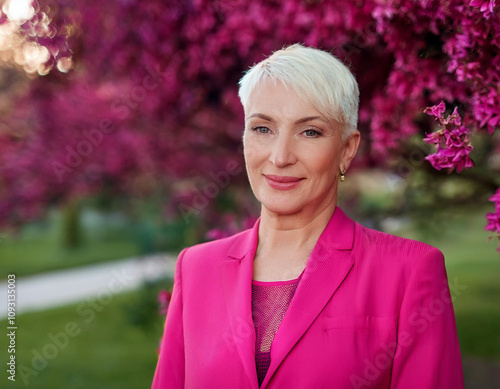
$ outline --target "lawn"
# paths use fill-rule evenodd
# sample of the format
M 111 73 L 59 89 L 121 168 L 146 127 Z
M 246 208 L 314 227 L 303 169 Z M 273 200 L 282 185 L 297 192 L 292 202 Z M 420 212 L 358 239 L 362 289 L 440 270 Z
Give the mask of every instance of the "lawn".
M 59 247 L 51 241 L 27 239 L 22 239 L 6 243 L 0 247 L 0 277 L 3 281 L 7 279 L 7 274 L 14 274 L 18 277 L 50 271 L 81 266 L 105 261 L 128 258 L 133 256 L 137 253 L 137 249 L 135 245 L 129 241 L 125 240 L 107 241 L 90 243 L 80 248 L 73 250 L 64 249 Z
M 94 318 L 87 310 L 77 310 L 78 305 L 70 306 L 37 313 L 29 313 L 21 315 L 17 318 L 17 346 L 16 355 L 17 371 L 15 384 L 7 379 L 5 369 L 2 374 L 1 388 L 27 388 L 74 389 L 133 389 L 150 387 L 157 359 L 156 351 L 162 332 L 163 319 L 156 311 L 155 297 L 161 286 L 171 286 L 170 282 L 164 281 L 138 291 L 114 296 L 109 304 L 97 306 Z M 0 362 L 5 368 L 8 356 L 6 352 L 2 352 Z M 5 334 L 0 343 L 2 351 L 8 347 Z M 3 320 L 0 325 L 4 330 L 7 325 Z
M 430 220 L 422 220 L 424 228 L 419 234 L 413 230 L 398 234 L 422 240 L 439 248 L 444 252 L 449 283 L 467 287 L 454 299 L 454 306 L 461 349 L 464 355 L 473 355 L 500 359 L 500 254 L 496 250 L 498 243 L 495 239 L 488 240 L 490 233 L 483 231 L 486 221 L 484 214 L 492 211 L 492 207 L 486 208 L 456 209 L 452 211 L 443 211 L 436 215 Z
M 168 252 L 179 251 L 195 239 L 193 229 L 197 225 L 185 223 L 182 219 L 165 221 L 159 224 L 151 220 L 132 221 L 118 213 L 113 214 L 99 213 L 92 209 L 87 208 L 82 211 L 80 234 L 81 242 L 77 247 L 69 248 L 63 244 L 63 234 L 64 226 L 60 209 L 50 211 L 45 219 L 27 224 L 18 234 L 8 233 L 0 231 L 0 279 L 6 280 L 8 274 L 14 274 L 18 277 L 56 270 L 71 268 L 106 261 L 116 260 L 158 252 Z
M 445 255 L 448 277 L 451 284 L 455 283 L 468 287 L 454 300 L 454 305 L 461 348 L 464 354 L 500 358 L 500 254 L 496 250 L 498 243 L 495 239 L 488 240 L 489 233 L 482 231 L 485 225 L 484 208 L 471 211 L 456 212 L 452 215 L 443 215 L 442 223 L 447 225 L 443 229 L 445 233 L 441 236 L 429 239 L 430 243 L 440 248 Z
M 97 217 L 90 213 L 85 215 L 81 233 L 82 241 L 78 247 L 72 248 L 66 248 L 62 243 L 61 233 L 62 225 L 60 212 L 56 211 L 49 213 L 46 219 L 28 224 L 16 234 L 0 233 L 0 278 L 6 280 L 7 274 L 14 273 L 18 277 L 49 271 L 75 267 L 104 261 L 127 258 L 138 254 L 138 243 L 132 239 L 129 225 L 121 221 L 110 222 L 105 219 L 96 221 Z

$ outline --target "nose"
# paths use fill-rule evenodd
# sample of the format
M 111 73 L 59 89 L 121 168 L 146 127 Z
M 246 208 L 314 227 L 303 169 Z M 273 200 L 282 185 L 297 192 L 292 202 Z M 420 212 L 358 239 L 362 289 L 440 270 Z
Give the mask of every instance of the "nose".
M 297 161 L 296 155 L 294 147 L 293 139 L 283 134 L 279 134 L 276 138 L 272 145 L 272 149 L 271 151 L 269 160 L 277 167 L 281 168 L 293 164 Z

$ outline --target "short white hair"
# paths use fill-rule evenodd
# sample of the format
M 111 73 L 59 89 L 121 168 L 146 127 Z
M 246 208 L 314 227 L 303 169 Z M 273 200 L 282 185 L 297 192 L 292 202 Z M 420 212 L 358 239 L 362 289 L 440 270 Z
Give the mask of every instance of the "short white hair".
M 311 103 L 320 113 L 330 120 L 335 120 L 340 123 L 343 129 L 343 136 L 344 140 L 357 129 L 359 98 L 359 89 L 355 78 L 349 69 L 338 59 L 330 53 L 314 48 L 304 46 L 300 44 L 294 44 L 275 52 L 267 58 L 251 67 L 239 81 L 239 90 L 238 94 L 243 107 L 246 107 L 250 95 L 256 86 L 263 80 L 270 79 L 275 82 L 279 81 L 287 88 L 291 89 Z

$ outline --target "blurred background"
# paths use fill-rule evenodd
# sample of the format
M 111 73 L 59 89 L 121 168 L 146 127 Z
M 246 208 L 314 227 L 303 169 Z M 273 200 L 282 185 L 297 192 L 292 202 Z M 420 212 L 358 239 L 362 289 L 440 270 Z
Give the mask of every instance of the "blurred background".
M 358 80 L 361 92 L 360 119 L 362 146 L 340 189 L 339 205 L 354 219 L 369 227 L 428 242 L 444 251 L 455 310 L 467 388 L 500 388 L 500 258 L 497 251 L 500 228 L 500 195 L 491 199 L 500 185 L 500 64 L 500 9 L 495 0 L 339 0 L 214 0 L 113 0 L 0 0 L 0 266 L 1 328 L 8 329 L 6 305 L 9 273 L 16 275 L 16 383 L 8 380 L 9 373 L 1 372 L 1 388 L 145 388 L 151 386 L 177 253 L 185 246 L 230 235 L 252 226 L 259 214 L 259 205 L 252 195 L 245 173 L 242 148 L 243 112 L 237 97 L 237 83 L 246 69 L 282 46 L 298 42 L 330 51 L 349 65 Z M 456 107 L 468 136 L 460 138 L 475 166 L 462 170 L 456 153 L 452 163 L 440 154 L 438 164 L 425 159 L 437 150 L 422 140 L 428 134 L 443 134 L 440 122 L 422 111 L 443 101 L 448 116 Z M 7 366 L 9 338 L 2 335 L 0 364 Z

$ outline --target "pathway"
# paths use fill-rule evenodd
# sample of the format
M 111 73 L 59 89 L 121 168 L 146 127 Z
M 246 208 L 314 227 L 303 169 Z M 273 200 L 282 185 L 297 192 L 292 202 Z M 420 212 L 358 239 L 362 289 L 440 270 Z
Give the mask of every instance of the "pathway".
M 28 276 L 16 279 L 16 314 L 46 309 L 79 302 L 89 298 L 104 298 L 108 295 L 134 289 L 141 285 L 146 280 L 152 281 L 167 276 L 173 277 L 175 266 L 176 256 L 170 255 L 156 255 L 152 256 L 133 258 L 80 267 Z M 7 318 L 7 282 L 0 282 L 0 320 Z

